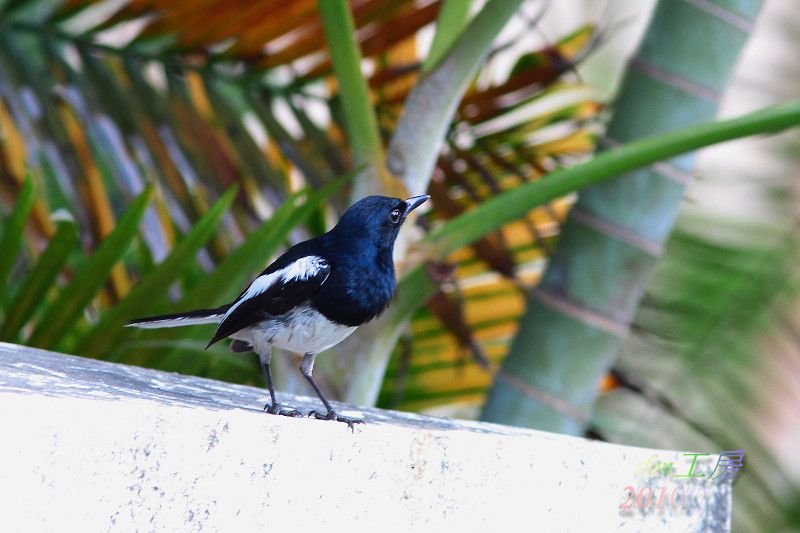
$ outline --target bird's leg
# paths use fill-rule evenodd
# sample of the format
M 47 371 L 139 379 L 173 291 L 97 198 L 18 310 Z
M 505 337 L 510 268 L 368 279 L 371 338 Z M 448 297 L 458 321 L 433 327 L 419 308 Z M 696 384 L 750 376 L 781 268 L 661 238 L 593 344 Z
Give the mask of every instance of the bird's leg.
M 313 388 L 327 410 L 327 414 L 322 414 L 314 410 L 310 411 L 308 416 L 313 416 L 318 419 L 325 420 L 333 420 L 343 422 L 347 424 L 352 430 L 354 424 L 359 423 L 363 423 L 363 420 L 355 418 L 339 415 L 324 396 L 318 386 L 313 379 L 312 375 L 314 362 L 316 354 L 310 353 L 306 353 L 302 358 L 300 367 L 301 371 L 305 378 Z
M 264 410 L 271 414 L 279 414 L 285 416 L 299 417 L 303 415 L 297 409 L 285 409 L 277 402 L 270 369 L 271 350 L 268 346 L 267 349 L 258 351 L 260 365 L 270 394 L 271 404 L 267 404 L 264 406 Z M 266 353 L 266 355 L 262 355 L 262 351 Z

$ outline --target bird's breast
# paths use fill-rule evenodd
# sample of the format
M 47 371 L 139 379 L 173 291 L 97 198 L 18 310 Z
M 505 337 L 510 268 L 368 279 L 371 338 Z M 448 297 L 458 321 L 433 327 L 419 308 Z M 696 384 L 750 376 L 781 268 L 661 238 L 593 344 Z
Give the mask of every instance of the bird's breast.
M 370 321 L 383 312 L 391 301 L 396 287 L 394 273 L 391 263 L 387 266 L 379 263 L 366 264 L 362 263 L 336 269 L 314 298 L 314 306 L 328 318 L 337 323 L 349 326 L 358 326 Z

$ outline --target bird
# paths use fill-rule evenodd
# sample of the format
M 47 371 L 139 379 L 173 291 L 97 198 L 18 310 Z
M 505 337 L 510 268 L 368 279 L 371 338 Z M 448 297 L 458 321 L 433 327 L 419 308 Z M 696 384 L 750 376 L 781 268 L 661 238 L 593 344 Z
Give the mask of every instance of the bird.
M 306 416 L 343 422 L 350 426 L 363 420 L 340 415 L 325 397 L 312 376 L 316 356 L 341 342 L 362 325 L 378 317 L 389 305 L 396 289 L 396 281 L 393 257 L 394 245 L 400 229 L 409 214 L 429 199 L 429 195 L 418 195 L 405 200 L 383 196 L 367 196 L 357 201 L 345 211 L 336 225 L 327 233 L 293 245 L 264 269 L 239 295 L 234 301 L 218 307 L 133 319 L 125 326 L 141 328 L 165 328 L 214 323 L 218 325 L 206 348 L 226 338 L 231 339 L 230 349 L 235 352 L 256 352 L 271 401 L 263 409 L 269 413 L 290 416 L 303 416 L 298 410 L 284 407 L 276 399 L 270 368 L 272 347 L 281 348 L 301 355 L 300 370 L 325 407 L 325 413 L 313 410 Z

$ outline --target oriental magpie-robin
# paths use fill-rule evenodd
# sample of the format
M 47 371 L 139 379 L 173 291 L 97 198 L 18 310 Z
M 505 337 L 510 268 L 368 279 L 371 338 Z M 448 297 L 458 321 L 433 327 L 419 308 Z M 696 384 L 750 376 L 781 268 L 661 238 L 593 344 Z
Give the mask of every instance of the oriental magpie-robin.
M 393 247 L 400 228 L 409 213 L 428 199 L 427 194 L 403 200 L 380 196 L 371 196 L 361 199 L 347 210 L 333 229 L 323 235 L 294 245 L 265 269 L 233 302 L 216 308 L 136 319 L 127 325 L 142 328 L 162 328 L 211 323 L 220 324 L 208 346 L 226 338 L 232 338 L 231 349 L 237 352 L 255 351 L 258 355 L 271 400 L 264 408 L 270 413 L 292 416 L 301 416 L 297 410 L 282 408 L 276 399 L 270 371 L 271 350 L 273 346 L 302 354 L 300 369 L 327 409 L 327 413 L 311 412 L 316 418 L 341 421 L 351 424 L 361 421 L 338 415 L 324 396 L 312 377 L 313 364 L 317 354 L 341 342 L 359 326 L 377 317 L 389 304 L 396 287 L 393 259 Z

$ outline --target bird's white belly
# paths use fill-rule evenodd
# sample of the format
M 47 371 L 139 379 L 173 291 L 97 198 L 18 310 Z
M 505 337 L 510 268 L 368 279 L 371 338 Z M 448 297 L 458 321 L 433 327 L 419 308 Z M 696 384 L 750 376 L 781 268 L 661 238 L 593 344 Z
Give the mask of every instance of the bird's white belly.
M 260 322 L 231 336 L 249 342 L 254 346 L 267 344 L 301 354 L 310 353 L 319 353 L 332 347 L 348 337 L 356 328 L 334 323 L 317 311 L 306 306 L 298 308 L 283 316 Z

